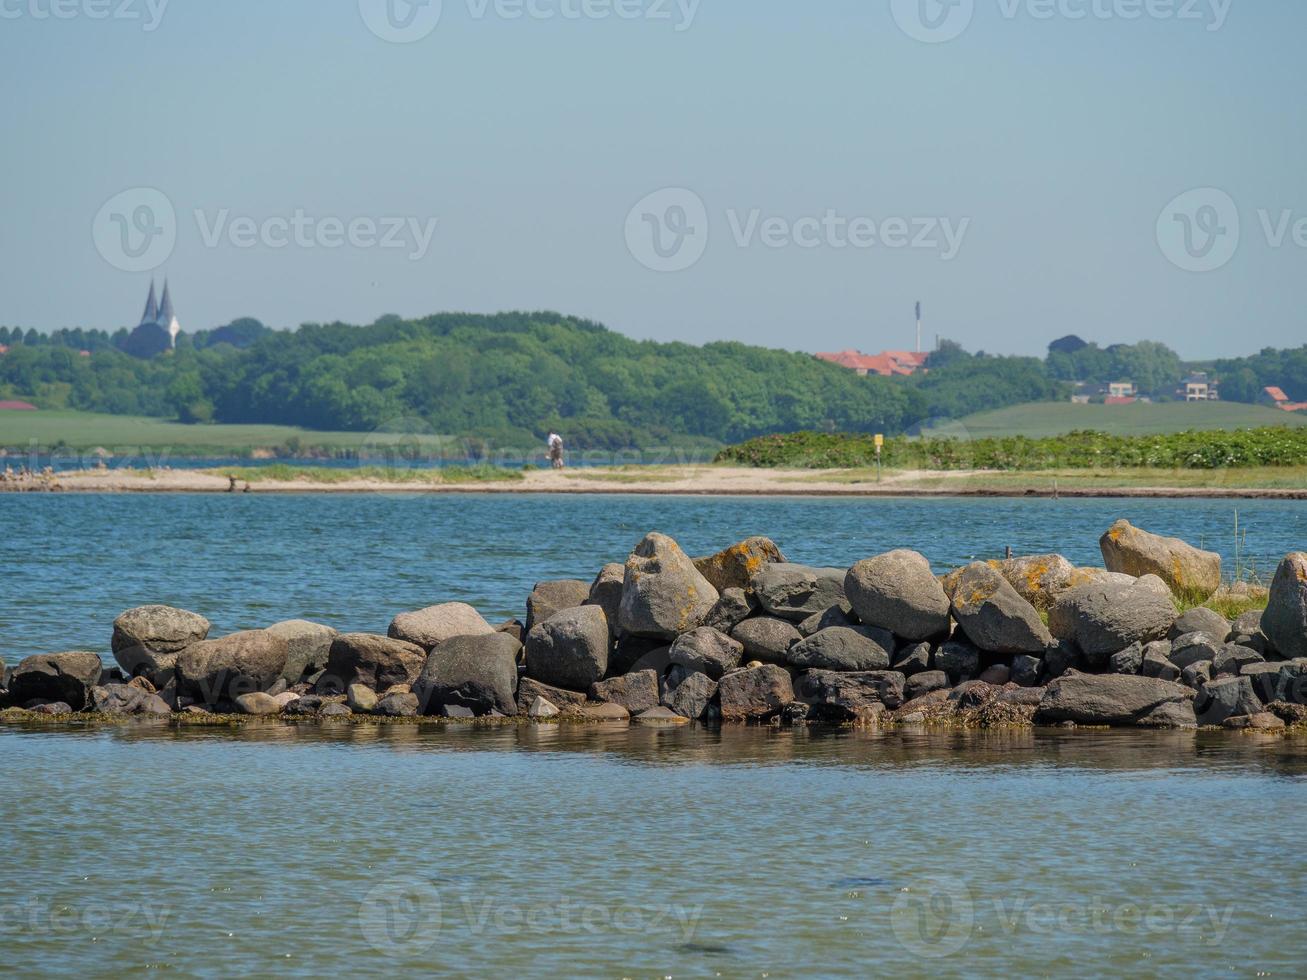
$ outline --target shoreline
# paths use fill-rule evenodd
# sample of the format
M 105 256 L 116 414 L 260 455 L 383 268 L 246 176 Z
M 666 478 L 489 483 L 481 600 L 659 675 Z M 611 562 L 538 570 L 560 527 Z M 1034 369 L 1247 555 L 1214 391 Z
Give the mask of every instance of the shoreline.
M 1056 499 L 1228 499 L 1307 500 L 1307 487 L 1215 485 L 1209 486 L 1128 485 L 1130 473 L 1103 474 L 1092 471 L 1064 474 L 958 471 L 911 471 L 887 474 L 881 481 L 859 479 L 858 471 L 832 470 L 764 469 L 713 466 L 647 467 L 524 472 L 517 479 L 438 482 L 438 473 L 432 473 L 433 480 L 315 479 L 310 475 L 292 479 L 238 479 L 237 494 L 353 494 L 376 493 L 401 495 L 458 494 L 631 495 L 770 497 L 800 496 L 833 498 L 968 497 Z M 23 486 L 0 485 L 0 493 L 170 493 L 213 494 L 233 492 L 228 476 L 204 470 L 168 470 L 151 473 L 136 471 L 75 471 L 57 474 L 49 482 L 38 478 Z M 1212 471 L 1213 482 L 1238 478 L 1235 471 Z M 1104 480 L 1104 485 L 1073 485 L 1078 481 Z

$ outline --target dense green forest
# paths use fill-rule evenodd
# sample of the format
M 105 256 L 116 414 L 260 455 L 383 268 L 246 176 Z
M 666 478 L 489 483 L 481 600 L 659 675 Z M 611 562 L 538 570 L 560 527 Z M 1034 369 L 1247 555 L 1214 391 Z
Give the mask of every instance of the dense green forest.
M 532 443 L 553 427 L 563 430 L 576 448 L 611 448 L 695 441 L 735 442 L 768 433 L 805 430 L 904 433 L 929 420 L 958 418 L 979 411 L 1068 397 L 1071 381 L 1134 380 L 1141 390 L 1166 397 L 1186 367 L 1175 352 L 1151 342 L 1102 348 L 1068 337 L 1052 344 L 1047 360 L 974 354 L 947 340 L 930 358 L 927 371 L 910 377 L 863 377 L 805 354 L 725 342 L 703 345 L 636 341 L 591 322 L 547 312 L 492 315 L 441 314 L 414 321 L 388 315 L 369 326 L 308 324 L 295 331 L 273 331 L 251 318 L 179 339 L 177 350 L 148 360 L 125 354 L 127 331 L 62 330 L 49 334 L 0 327 L 0 343 L 10 348 L 0 360 L 0 398 L 27 398 L 42 407 L 176 418 L 186 422 L 275 423 L 325 430 L 368 431 L 418 420 L 432 432 L 478 437 L 504 445 Z M 1229 399 L 1255 401 L 1265 384 L 1281 385 L 1292 398 L 1307 400 L 1307 346 L 1215 363 Z

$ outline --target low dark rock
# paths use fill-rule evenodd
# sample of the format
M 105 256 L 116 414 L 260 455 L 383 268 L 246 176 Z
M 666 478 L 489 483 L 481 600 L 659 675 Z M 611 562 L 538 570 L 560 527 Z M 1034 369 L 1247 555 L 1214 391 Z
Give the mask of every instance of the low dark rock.
M 1069 671 L 1084 669 L 1087 665 L 1084 657 L 1074 644 L 1066 641 L 1059 641 L 1047 649 L 1044 658 L 1044 677 L 1049 680 L 1057 679 Z
M 706 673 L 712 680 L 719 680 L 726 671 L 733 670 L 741 665 L 745 649 L 743 643 L 711 627 L 701 627 L 677 638 L 668 651 L 670 663 L 684 666 L 691 670 Z
M 424 714 L 435 714 L 440 708 L 451 705 L 466 707 L 482 716 L 495 709 L 506 715 L 515 715 L 517 711 L 516 692 L 518 679 L 517 660 L 519 645 L 512 637 L 500 632 L 477 636 L 454 636 L 433 649 L 412 689 Z
M 609 629 L 603 610 L 597 606 L 579 606 L 561 610 L 537 625 L 529 632 L 526 647 L 526 671 L 528 676 L 549 685 L 571 689 L 588 689 L 590 685 L 603 678 L 609 669 Z
M 907 678 L 904 694 L 906 700 L 913 701 L 933 691 L 949 689 L 950 685 L 949 677 L 944 671 L 935 670 L 919 673 Z
M 1239 672 L 1250 679 L 1254 692 L 1263 703 L 1270 703 L 1277 700 L 1277 691 L 1281 665 L 1276 663 L 1256 662 L 1245 665 Z
M 771 617 L 757 617 L 743 621 L 732 631 L 733 638 L 741 642 L 748 657 L 773 663 L 786 663 L 789 649 L 802 639 L 794 625 L 782 619 Z
M 659 676 L 654 670 L 646 670 L 594 683 L 589 690 L 591 699 L 598 702 L 620 704 L 632 715 L 636 715 L 660 704 L 661 697 Z
M 1182 670 L 1191 664 L 1202 661 L 1214 661 L 1217 654 L 1223 647 L 1223 642 L 1206 633 L 1189 633 L 1172 641 L 1169 658 L 1174 665 Z
M 789 672 L 773 663 L 757 667 L 726 674 L 718 684 L 722 718 L 727 721 L 763 720 L 777 713 L 781 708 L 795 700 L 794 692 Z
M 1019 655 L 1013 658 L 1011 680 L 1023 688 L 1033 688 L 1037 687 L 1043 667 L 1043 658 L 1027 655 Z
M 575 708 L 587 702 L 587 693 L 550 686 L 528 677 L 522 677 L 519 681 L 517 692 L 518 714 L 525 713 L 538 697 L 550 702 L 563 713 L 567 713 L 568 709 Z
M 717 693 L 718 682 L 705 673 L 696 672 L 677 679 L 673 685 L 670 678 L 662 700 L 664 705 L 681 716 L 695 721 L 703 718 Z
M 888 670 L 890 666 L 890 653 L 894 648 L 894 637 L 887 631 L 872 627 L 854 627 L 834 626 L 821 631 L 794 644 L 787 653 L 786 660 L 793 667 L 835 671 L 858 672 Z
M 891 665 L 893 670 L 900 672 L 909 677 L 933 669 L 933 649 L 929 643 L 924 641 L 915 643 L 910 642 L 904 646 L 896 653 Z
M 832 607 L 845 602 L 844 583 L 848 569 L 822 568 L 786 563 L 772 563 L 763 565 L 750 581 L 750 586 L 764 612 L 795 622 L 801 622 Z
M 935 653 L 934 660 L 936 668 L 946 673 L 954 683 L 974 677 L 980 670 L 980 653 L 972 644 L 958 640 L 949 640 L 940 645 Z
M 721 592 L 718 600 L 706 616 L 703 625 L 728 634 L 740 623 L 755 613 L 757 609 L 756 601 L 741 588 L 729 588 Z
M 527 617 L 525 625 L 528 635 L 533 628 L 561 611 L 581 606 L 590 599 L 591 585 L 581 580 L 548 580 L 536 584 L 527 601 Z
M 332 694 L 344 693 L 350 684 L 360 683 L 377 691 L 384 691 L 395 685 L 412 685 L 424 667 L 429 654 L 422 647 L 405 641 L 370 634 L 353 633 L 338 635 L 332 642 L 326 670 L 315 683 L 315 690 Z
M 811 670 L 799 677 L 794 686 L 795 699 L 811 708 L 808 716 L 815 720 L 840 722 L 850 720 L 868 719 L 887 709 L 892 710 L 901 706 L 905 699 L 905 679 L 903 675 L 892 671 L 841 672 L 822 670 Z
M 1204 685 L 1212 679 L 1212 665 L 1210 661 L 1199 661 L 1188 666 L 1181 672 L 1181 683 L 1196 691 L 1200 691 Z
M 1255 650 L 1234 644 L 1226 644 L 1217 653 L 1213 661 L 1213 673 L 1215 677 L 1228 676 L 1236 676 L 1243 672 L 1243 668 L 1250 665 L 1265 663 L 1265 658 Z
M 1185 635 L 1196 633 L 1205 633 L 1220 641 L 1224 641 L 1231 633 L 1231 624 L 1218 613 L 1211 609 L 1199 606 L 1189 610 L 1178 617 L 1168 633 L 1168 638 L 1173 641 Z
M 1157 710 L 1168 705 L 1182 706 L 1174 711 L 1174 720 L 1184 722 L 1183 706 L 1190 705 L 1194 697 L 1194 692 L 1180 685 L 1160 679 L 1127 675 L 1090 675 L 1076 672 L 1061 677 L 1048 684 L 1039 706 L 1036 722 L 1042 724 L 1055 724 L 1068 721 L 1084 725 L 1107 725 L 1111 726 L 1152 725 L 1162 722 L 1167 713 Z
M 1179 679 L 1181 671 L 1169 657 L 1170 648 L 1166 641 L 1155 641 L 1148 644 L 1144 648 L 1144 654 L 1141 669 L 1142 676 L 1170 681 L 1175 681 Z
M 1108 669 L 1111 673 L 1131 675 L 1140 674 L 1143 668 L 1144 654 L 1144 647 L 1140 644 L 1136 643 L 1127 648 L 1112 655 L 1109 659 Z
M 1228 718 L 1238 715 L 1252 715 L 1263 711 L 1263 704 L 1256 695 L 1249 677 L 1228 677 L 1215 679 L 1204 685 L 1200 692 L 1196 706 L 1199 724 L 1206 726 L 1220 725 Z
M 25 703 L 32 700 L 67 703 L 73 711 L 81 711 L 89 705 L 92 691 L 100 682 L 103 666 L 99 656 L 90 652 L 65 652 L 31 656 L 24 659 L 13 669 L 8 686 L 9 697 L 16 703 Z
M 420 704 L 417 695 L 410 692 L 397 692 L 385 695 L 379 698 L 373 711 L 377 715 L 396 718 L 409 718 L 416 717 L 419 713 Z

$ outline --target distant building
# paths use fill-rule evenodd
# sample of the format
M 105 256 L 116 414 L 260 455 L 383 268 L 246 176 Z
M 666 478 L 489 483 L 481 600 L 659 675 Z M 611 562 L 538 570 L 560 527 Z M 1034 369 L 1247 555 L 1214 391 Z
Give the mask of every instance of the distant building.
M 854 371 L 861 376 L 873 374 L 881 376 L 909 376 L 922 369 L 929 354 L 921 352 L 889 351 L 874 355 L 869 355 L 851 349 L 833 353 L 816 353 L 816 358 Z
M 37 406 L 23 401 L 0 401 L 0 411 L 38 411 Z
M 1137 397 L 1138 392 L 1134 383 L 1129 381 L 1122 381 L 1120 382 L 1113 382 L 1108 385 L 1108 390 L 1107 394 L 1109 398 L 1118 399 L 1128 399 L 1132 401 Z
M 165 279 L 162 297 L 156 304 L 155 284 L 151 282 L 145 309 L 140 324 L 134 329 L 125 342 L 124 349 L 127 353 L 143 358 L 150 358 L 171 350 L 175 349 L 177 336 L 181 333 L 181 327 L 173 306 L 168 283 Z
M 1263 389 L 1262 402 L 1278 409 L 1291 412 L 1302 411 L 1307 411 L 1307 402 L 1291 402 L 1285 392 L 1279 386 L 1269 386 Z
M 1196 372 L 1185 379 L 1177 390 L 1177 397 L 1189 402 L 1220 401 L 1218 383 L 1205 372 Z

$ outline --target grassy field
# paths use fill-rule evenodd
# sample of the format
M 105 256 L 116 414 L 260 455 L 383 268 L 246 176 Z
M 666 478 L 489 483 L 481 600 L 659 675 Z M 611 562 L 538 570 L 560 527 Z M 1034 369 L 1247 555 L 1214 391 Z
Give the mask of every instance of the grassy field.
M 1307 413 L 1290 413 L 1271 408 L 1237 403 L 1190 403 L 1136 404 L 1123 406 L 1081 405 L 1065 403 L 1030 403 L 968 416 L 949 424 L 940 434 L 958 435 L 965 431 L 971 438 L 1024 436 L 1035 437 L 1060 435 L 1079 430 L 1091 430 L 1116 435 L 1145 435 L 1195 431 L 1244 429 L 1278 425 L 1307 427 Z
M 1143 468 L 1115 468 L 1096 470 L 1061 469 L 1057 470 L 940 474 L 924 474 L 885 469 L 880 480 L 887 486 L 911 490 L 930 490 L 951 489 L 959 491 L 1009 490 L 1095 490 L 1163 488 L 1185 490 L 1216 489 L 1267 490 L 1300 490 L 1307 486 L 1307 466 L 1253 467 L 1209 470 Z M 864 467 L 786 479 L 796 484 L 813 483 L 875 484 L 878 480 L 875 468 Z
M 167 450 L 176 455 L 241 455 L 249 451 L 299 445 L 303 449 L 318 448 L 330 452 L 360 451 L 370 446 L 384 447 L 388 436 L 353 432 L 325 432 L 278 425 L 187 425 L 160 419 L 67 411 L 42 411 L 34 412 L 0 411 L 0 446 L 26 451 L 33 440 L 43 452 L 64 446 L 72 451 L 104 448 L 123 456 L 139 450 Z M 421 436 L 422 448 L 434 451 L 453 442 L 448 436 Z

